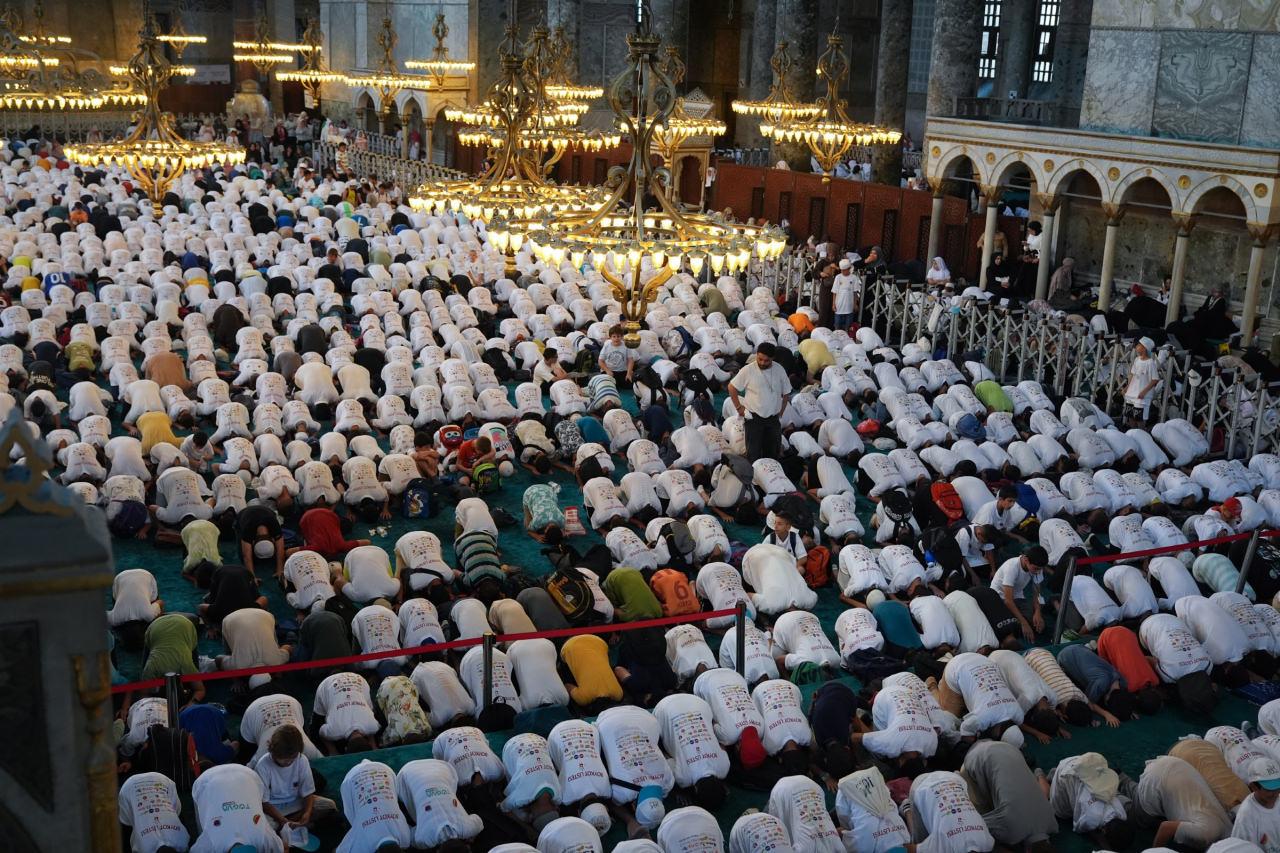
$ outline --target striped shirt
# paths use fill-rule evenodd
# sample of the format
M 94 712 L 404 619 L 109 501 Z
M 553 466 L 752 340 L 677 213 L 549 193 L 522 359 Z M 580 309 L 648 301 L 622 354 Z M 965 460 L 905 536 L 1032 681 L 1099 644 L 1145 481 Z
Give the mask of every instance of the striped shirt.
M 1075 700 L 1088 704 L 1087 696 L 1069 678 L 1049 650 L 1037 648 L 1026 652 L 1024 656 L 1027 663 L 1049 686 L 1057 694 L 1059 705 Z

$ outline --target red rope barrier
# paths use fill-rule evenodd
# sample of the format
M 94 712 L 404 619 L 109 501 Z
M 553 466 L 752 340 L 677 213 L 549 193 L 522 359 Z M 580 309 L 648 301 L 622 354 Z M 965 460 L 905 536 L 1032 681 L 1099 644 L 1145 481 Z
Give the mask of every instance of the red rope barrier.
M 321 668 L 331 668 L 370 661 L 427 654 L 451 649 L 483 645 L 483 636 L 424 645 L 405 649 L 392 649 L 364 654 L 241 669 L 194 673 L 180 676 L 180 682 L 190 683 Z M 737 615 L 737 609 L 721 610 L 619 623 L 507 635 L 495 635 L 494 642 L 503 643 L 529 639 L 545 638 L 549 639 L 590 634 L 602 634 L 705 621 L 711 619 Z M 113 694 L 158 688 L 166 684 L 163 677 L 113 686 L 111 690 Z
M 1252 531 L 1232 535 L 1139 551 L 1109 555 L 1087 556 L 1076 559 L 1077 566 L 1101 563 L 1123 563 L 1132 559 L 1141 559 L 1152 556 L 1156 556 L 1249 539 L 1252 535 Z M 1280 536 L 1280 530 L 1266 530 L 1259 533 L 1262 538 L 1272 538 Z

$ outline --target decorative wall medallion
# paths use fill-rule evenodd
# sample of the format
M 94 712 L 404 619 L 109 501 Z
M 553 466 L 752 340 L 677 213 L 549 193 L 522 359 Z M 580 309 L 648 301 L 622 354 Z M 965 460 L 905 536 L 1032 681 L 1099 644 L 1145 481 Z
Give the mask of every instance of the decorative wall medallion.
M 1267 185 L 1262 183 L 1255 184 L 1254 191 L 1255 197 L 1261 198 L 1265 198 L 1268 194 L 1269 191 Z
M 1188 189 L 1191 185 L 1191 179 L 1186 175 L 1180 175 L 1177 180 L 1177 184 L 1180 189 Z
M 931 148 L 931 156 L 936 158 L 940 156 L 941 152 L 941 148 L 936 145 Z
M 1118 180 L 1120 176 L 1120 170 L 1116 167 L 1112 166 L 1108 171 L 1107 176 L 1109 180 L 1114 181 Z
M 989 152 L 985 155 L 985 159 L 988 164 L 994 164 L 996 160 L 995 154 L 993 152 Z
M 1056 166 L 1055 162 L 1050 159 L 1044 161 L 1044 168 L 1046 172 L 1052 172 L 1055 170 Z

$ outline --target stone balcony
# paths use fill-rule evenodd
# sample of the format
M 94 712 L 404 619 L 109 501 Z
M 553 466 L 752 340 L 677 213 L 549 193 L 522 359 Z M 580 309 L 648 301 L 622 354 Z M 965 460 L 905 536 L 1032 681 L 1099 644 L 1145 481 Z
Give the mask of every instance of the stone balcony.
M 1076 128 L 1079 121 L 1079 108 L 1070 109 L 1056 101 L 986 97 L 956 98 L 953 116 L 962 119 L 1009 123 L 1025 125 Z

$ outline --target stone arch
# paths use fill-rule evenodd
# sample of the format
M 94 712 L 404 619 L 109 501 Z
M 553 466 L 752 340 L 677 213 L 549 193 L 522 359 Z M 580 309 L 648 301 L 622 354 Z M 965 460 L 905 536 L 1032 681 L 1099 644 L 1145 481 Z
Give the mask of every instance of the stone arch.
M 402 90 L 396 96 L 396 113 L 403 119 L 415 108 L 420 116 L 426 114 L 426 107 L 425 98 L 421 92 L 410 90 Z
M 971 169 L 973 180 L 979 183 L 985 182 L 986 177 L 982 169 L 980 159 L 973 156 L 960 146 L 939 155 L 937 159 L 930 162 L 930 183 L 936 185 L 954 176 L 960 167 L 967 162 Z
M 1064 164 L 1050 176 L 1043 190 L 1051 196 L 1057 196 L 1070 179 L 1082 171 L 1093 177 L 1099 189 L 1101 201 L 1106 202 L 1111 200 L 1107 190 L 1108 182 L 1101 168 L 1095 163 L 1087 159 L 1071 160 Z
M 1243 206 L 1246 219 L 1251 222 L 1265 221 L 1265 217 L 1259 210 L 1254 197 L 1240 181 L 1230 175 L 1218 175 L 1204 180 L 1190 189 L 1183 204 L 1183 209 L 1194 214 L 1203 201 L 1205 196 L 1216 189 L 1225 189 L 1237 196 Z
M 1016 172 L 1020 167 L 1030 174 L 1031 179 L 1036 187 L 1042 188 L 1047 184 L 1042 171 L 1035 159 L 1027 156 L 1022 152 L 1012 152 L 996 163 L 992 170 L 990 184 L 1002 184 L 1006 183 L 1010 174 Z
M 1176 187 L 1172 185 L 1165 173 L 1156 169 L 1149 170 L 1143 169 L 1126 174 L 1115 187 L 1113 193 L 1114 200 L 1118 203 L 1123 203 L 1127 201 L 1131 193 L 1139 191 L 1145 186 L 1151 186 L 1158 187 L 1165 195 L 1170 209 L 1177 209 L 1178 195 Z

